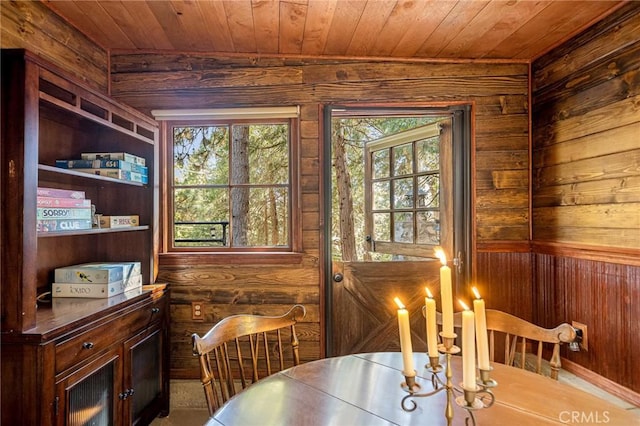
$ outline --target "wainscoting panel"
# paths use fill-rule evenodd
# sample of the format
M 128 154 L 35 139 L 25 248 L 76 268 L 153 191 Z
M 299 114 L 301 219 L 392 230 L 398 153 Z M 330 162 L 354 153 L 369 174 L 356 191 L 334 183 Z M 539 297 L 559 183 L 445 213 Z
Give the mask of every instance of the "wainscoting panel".
M 534 254 L 534 273 L 537 284 L 535 291 L 535 305 L 539 307 L 534 320 L 544 326 L 552 326 L 562 322 L 576 321 L 587 325 L 588 343 L 588 351 L 572 352 L 564 349 L 563 357 L 636 393 L 640 392 L 640 353 L 637 349 L 640 338 L 640 325 L 637 320 L 640 316 L 640 267 L 611 263 L 542 254 Z

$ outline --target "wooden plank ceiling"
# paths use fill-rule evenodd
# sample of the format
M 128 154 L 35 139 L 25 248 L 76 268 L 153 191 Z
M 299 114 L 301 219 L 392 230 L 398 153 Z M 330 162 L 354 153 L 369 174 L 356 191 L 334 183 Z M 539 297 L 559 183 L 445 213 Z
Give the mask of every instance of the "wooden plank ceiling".
M 530 61 L 616 10 L 624 1 L 544 1 L 468 0 L 464 1 L 426 0 L 217 0 L 130 1 L 45 0 L 45 4 L 103 48 L 115 53 L 132 53 L 140 51 L 206 52 L 212 53 L 272 56 L 301 56 L 313 58 L 403 58 L 513 60 Z

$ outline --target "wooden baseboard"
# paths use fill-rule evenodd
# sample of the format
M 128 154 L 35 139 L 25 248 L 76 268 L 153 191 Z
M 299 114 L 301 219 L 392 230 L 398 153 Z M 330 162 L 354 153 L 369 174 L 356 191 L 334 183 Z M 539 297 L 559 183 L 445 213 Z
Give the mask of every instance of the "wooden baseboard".
M 562 357 L 562 368 L 570 372 L 594 385 L 611 394 L 640 408 L 640 393 L 634 391 L 600 375 L 576 363 Z

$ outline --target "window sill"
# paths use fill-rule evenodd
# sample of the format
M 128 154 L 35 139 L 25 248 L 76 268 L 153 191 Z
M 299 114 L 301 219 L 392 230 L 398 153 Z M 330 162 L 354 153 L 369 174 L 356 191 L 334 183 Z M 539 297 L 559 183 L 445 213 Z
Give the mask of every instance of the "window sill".
M 232 265 L 253 264 L 291 264 L 302 263 L 305 254 L 298 252 L 206 252 L 173 252 L 167 253 L 159 254 L 159 266 L 198 266 L 210 264 L 228 264 Z

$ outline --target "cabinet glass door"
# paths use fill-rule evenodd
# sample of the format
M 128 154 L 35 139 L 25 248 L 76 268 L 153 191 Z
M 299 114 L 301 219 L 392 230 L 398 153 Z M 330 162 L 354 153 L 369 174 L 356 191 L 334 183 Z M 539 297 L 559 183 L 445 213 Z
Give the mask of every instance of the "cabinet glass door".
M 104 356 L 77 371 L 58 384 L 58 408 L 59 414 L 57 424 L 64 424 L 70 426 L 90 425 L 95 426 L 107 426 L 121 424 L 117 414 L 119 409 L 117 389 L 121 387 L 121 375 L 120 358 L 116 352 Z
M 124 348 L 124 384 L 126 389 L 131 389 L 131 397 L 127 399 L 129 404 L 128 413 L 124 421 L 129 424 L 146 424 L 153 419 L 164 401 L 163 384 L 164 377 L 163 372 L 163 351 L 164 334 L 162 329 L 152 328 L 125 342 Z
M 109 425 L 113 424 L 113 400 L 114 396 L 113 381 L 114 374 L 112 362 L 97 371 L 69 390 L 69 420 L 68 424 L 71 426 L 92 425 Z

